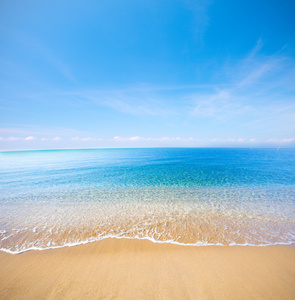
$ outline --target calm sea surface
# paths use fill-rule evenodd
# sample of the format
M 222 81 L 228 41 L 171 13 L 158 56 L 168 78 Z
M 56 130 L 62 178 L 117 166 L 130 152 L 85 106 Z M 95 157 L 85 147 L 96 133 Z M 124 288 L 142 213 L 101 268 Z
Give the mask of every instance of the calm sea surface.
M 159 242 L 166 242 L 200 246 L 205 245 L 258 245 L 287 244 L 295 242 L 295 149 L 233 149 L 164 148 L 160 149 L 114 149 L 34 151 L 4 152 L 0 153 L 0 250 L 17 253 L 31 249 L 44 249 L 85 243 L 110 237 L 127 238 L 146 238 Z

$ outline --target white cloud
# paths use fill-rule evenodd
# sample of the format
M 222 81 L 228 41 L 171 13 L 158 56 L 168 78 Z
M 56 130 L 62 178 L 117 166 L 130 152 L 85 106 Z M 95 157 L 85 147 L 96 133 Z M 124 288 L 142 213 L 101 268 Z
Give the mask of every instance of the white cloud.
M 101 138 L 89 137 L 85 137 L 81 138 L 77 136 L 72 138 L 69 140 L 74 141 L 78 141 L 76 142 L 81 141 L 85 142 L 92 141 L 100 141 L 104 140 Z
M 45 138 L 41 138 L 41 141 L 60 141 L 61 139 L 61 138 L 57 136 L 58 137 L 48 138 L 43 137 Z
M 248 140 L 244 138 L 224 138 L 226 139 L 222 138 L 214 138 L 209 140 L 212 142 L 230 143 L 237 142 L 240 143 L 247 142 Z M 252 139 L 248 141 L 253 141 L 253 139 Z
M 27 141 L 35 140 L 37 138 L 33 136 L 29 136 L 23 139 Z
M 56 142 L 58 141 L 62 141 L 62 138 L 58 136 L 54 137 L 46 138 L 45 137 L 40 139 L 42 140 L 40 141 L 52 141 Z M 70 139 L 72 140 L 79 140 L 79 138 L 77 137 L 73 138 Z
M 21 141 L 19 140 L 27 141 L 31 141 L 36 140 L 36 137 L 34 136 L 30 136 L 23 138 L 25 137 L 18 137 L 12 136 L 10 137 L 1 137 L 0 140 L 5 141 Z
M 244 138 L 239 138 L 238 137 L 237 142 L 245 142 L 247 140 Z
M 134 141 L 142 139 L 143 138 L 138 137 L 134 137 L 126 138 L 118 136 L 114 136 L 116 137 L 113 137 L 113 140 L 121 142 L 128 141 Z
M 137 136 L 129 138 L 130 141 L 137 141 L 141 139 L 139 136 Z
M 89 137 L 86 137 L 81 139 L 83 141 L 102 141 L 102 139 L 100 138 Z
M 287 143 L 295 141 L 295 138 L 286 138 L 281 141 Z

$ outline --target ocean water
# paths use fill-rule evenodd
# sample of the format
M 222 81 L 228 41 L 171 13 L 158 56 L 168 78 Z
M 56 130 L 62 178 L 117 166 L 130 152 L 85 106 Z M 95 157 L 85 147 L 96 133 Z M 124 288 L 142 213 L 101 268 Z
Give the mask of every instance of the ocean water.
M 185 245 L 205 246 L 210 245 L 258 245 L 289 244 L 295 242 L 295 149 L 242 149 L 163 148 L 159 149 L 103 149 L 0 152 L 0 250 L 14 253 L 18 253 L 32 249 L 45 249 L 86 243 L 111 237 L 149 239 L 155 242 L 177 243 Z

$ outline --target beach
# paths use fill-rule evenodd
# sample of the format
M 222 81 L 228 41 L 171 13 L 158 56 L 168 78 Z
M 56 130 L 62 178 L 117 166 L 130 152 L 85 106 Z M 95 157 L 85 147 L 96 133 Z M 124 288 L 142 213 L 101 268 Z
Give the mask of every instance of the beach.
M 295 246 L 294 210 L 295 198 L 295 151 L 291 149 L 282 151 L 267 149 L 119 149 L 69 150 L 0 152 L 0 299 L 295 299 Z
M 112 238 L 79 246 L 39 251 L 29 251 L 16 255 L 0 252 L 1 271 L 0 276 L 0 299 L 7 299 L 295 299 L 295 246 L 280 246 L 282 245 L 260 247 L 246 246 L 206 246 L 202 247 L 155 243 L 148 240 L 122 239 Z
M 295 300 L 295 33 L 295 1 L 160 1 L 26 1 L 1 1 L 0 20 L 0 300 L 119 299 L 128 300 L 177 299 L 250 300 L 254 299 Z

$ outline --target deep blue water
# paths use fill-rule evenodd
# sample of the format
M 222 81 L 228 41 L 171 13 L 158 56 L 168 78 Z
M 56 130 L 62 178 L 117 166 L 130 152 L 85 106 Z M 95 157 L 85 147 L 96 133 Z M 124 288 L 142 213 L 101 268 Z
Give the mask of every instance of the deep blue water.
M 33 188 L 52 188 L 67 187 L 72 188 L 91 187 L 207 187 L 222 186 L 226 187 L 249 186 L 295 186 L 295 149 L 283 149 L 279 151 L 275 149 L 194 149 L 189 148 L 181 149 L 170 148 L 168 149 L 124 149 L 78 150 L 34 151 L 12 152 L 5 152 L 0 154 L 1 170 L 0 168 L 1 187 L 9 191 Z

